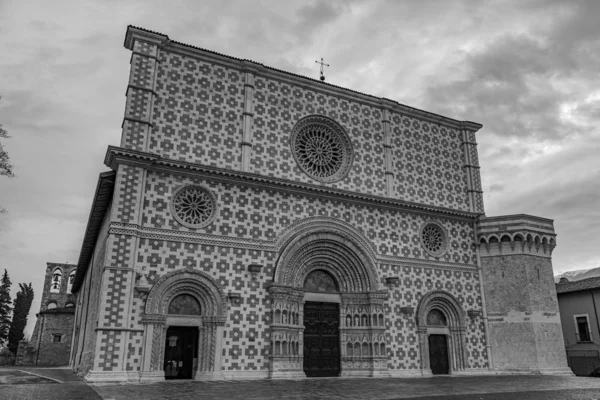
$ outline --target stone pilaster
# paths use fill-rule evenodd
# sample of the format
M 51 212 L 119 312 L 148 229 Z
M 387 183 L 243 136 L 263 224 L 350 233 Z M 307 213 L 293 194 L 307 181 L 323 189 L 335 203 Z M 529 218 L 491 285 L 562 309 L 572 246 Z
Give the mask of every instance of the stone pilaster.
M 382 113 L 383 141 L 385 166 L 385 175 L 386 197 L 395 197 L 393 184 L 394 180 L 393 159 L 392 145 L 390 123 L 390 107 L 386 107 L 385 100 L 382 100 L 383 104 Z
M 464 172 L 467 178 L 467 188 L 469 203 L 469 210 L 475 212 L 484 213 L 482 184 L 481 185 L 480 168 L 478 159 L 477 146 L 475 135 L 476 131 L 482 127 L 478 124 L 472 123 L 464 120 L 461 125 L 463 156 L 463 166 Z
M 121 147 L 147 152 L 150 133 L 153 127 L 152 116 L 153 105 L 157 97 L 156 88 L 156 79 L 159 61 L 160 44 L 166 40 L 165 36 L 137 30 L 130 27 L 127 34 L 125 46 L 132 51 L 130 63 L 131 67 L 128 85 L 126 93 L 126 102 L 125 113 L 122 125 Z
M 240 171 L 247 172 L 249 171 L 252 146 L 252 134 L 254 114 L 254 107 L 253 100 L 254 88 L 255 70 L 249 65 L 245 65 L 245 69 L 244 73 L 245 77 L 244 86 L 244 98 L 243 121 L 243 135 L 240 143 L 241 149 L 241 162 Z

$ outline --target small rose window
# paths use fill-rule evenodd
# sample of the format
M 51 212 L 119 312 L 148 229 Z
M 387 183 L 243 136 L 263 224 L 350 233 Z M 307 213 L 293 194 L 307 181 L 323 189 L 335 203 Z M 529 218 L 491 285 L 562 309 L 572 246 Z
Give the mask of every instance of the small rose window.
M 193 185 L 186 185 L 176 190 L 171 201 L 171 210 L 176 220 L 183 225 L 190 228 L 201 228 L 210 224 L 214 219 L 216 215 L 216 198 L 213 193 L 203 186 Z
M 426 252 L 432 256 L 439 257 L 445 253 L 447 249 L 447 236 L 445 231 L 442 226 L 436 223 L 431 222 L 425 224 L 422 228 L 420 233 L 422 245 Z

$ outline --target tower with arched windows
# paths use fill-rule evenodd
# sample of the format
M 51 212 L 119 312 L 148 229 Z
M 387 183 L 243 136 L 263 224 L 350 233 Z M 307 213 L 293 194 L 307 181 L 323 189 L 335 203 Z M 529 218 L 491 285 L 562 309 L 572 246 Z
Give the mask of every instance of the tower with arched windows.
M 40 311 L 36 314 L 37 319 L 30 341 L 20 343 L 18 350 L 16 364 L 21 365 L 68 365 L 74 324 L 74 318 L 77 296 L 71 292 L 72 287 L 75 277 L 77 265 L 60 263 L 53 263 L 47 262 L 46 267 L 44 284 L 41 298 Z
M 368 377 L 429 376 L 433 374 L 471 375 L 510 372 L 569 373 L 557 318 L 556 294 L 546 283 L 551 275 L 550 255 L 556 239 L 551 221 L 529 216 L 485 217 L 476 141 L 477 123 L 457 120 L 259 64 L 173 41 L 163 34 L 129 26 L 124 45 L 132 54 L 121 143 L 108 148 L 104 162 L 111 171 L 100 174 L 72 289 L 79 295 L 71 364 L 89 382 L 135 381 L 148 382 L 169 379 L 280 379 L 313 376 Z M 510 347 L 514 337 L 527 341 L 530 352 L 513 352 Z

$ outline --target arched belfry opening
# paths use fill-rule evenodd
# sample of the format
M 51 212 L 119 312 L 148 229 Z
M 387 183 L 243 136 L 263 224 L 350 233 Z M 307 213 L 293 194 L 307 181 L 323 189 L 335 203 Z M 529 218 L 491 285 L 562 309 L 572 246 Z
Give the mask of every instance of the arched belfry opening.
M 223 329 L 226 318 L 226 302 L 224 293 L 216 282 L 207 273 L 191 270 L 177 270 L 164 275 L 157 281 L 149 291 L 142 320 L 144 328 L 141 381 L 158 381 L 166 379 L 214 379 L 221 371 L 221 360 Z
M 339 221 L 325 218 L 311 218 L 297 224 L 292 232 L 284 232 L 281 247 L 272 282 L 269 287 L 273 317 L 272 322 L 270 376 L 274 378 L 282 378 L 312 376 L 378 376 L 387 375 L 387 353 L 385 339 L 384 302 L 387 297 L 387 290 L 381 290 L 377 274 L 374 253 L 367 240 L 353 228 Z
M 422 375 L 453 374 L 459 373 L 465 369 L 467 365 L 466 342 L 465 338 L 466 326 L 464 312 L 456 298 L 446 291 L 434 291 L 426 294 L 420 301 L 417 311 L 417 330 L 419 337 L 421 357 Z

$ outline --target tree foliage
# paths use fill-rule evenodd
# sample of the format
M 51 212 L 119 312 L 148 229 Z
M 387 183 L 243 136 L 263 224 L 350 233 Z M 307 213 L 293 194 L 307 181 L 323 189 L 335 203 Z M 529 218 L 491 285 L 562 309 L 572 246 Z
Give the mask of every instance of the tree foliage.
M 5 345 L 8 340 L 8 335 L 9 329 L 11 322 L 11 310 L 12 312 L 10 290 L 12 283 L 5 268 L 1 281 L 0 279 L 0 345 Z
M 10 164 L 10 158 L 8 154 L 5 150 L 1 141 L 0 142 L 0 176 L 14 177 L 13 169 L 13 165 Z M 10 138 L 7 132 L 0 123 L 0 139 L 6 139 Z
M 31 283 L 27 284 L 19 283 L 20 291 L 18 292 L 14 301 L 14 309 L 13 316 L 9 331 L 9 342 L 8 346 L 9 350 L 16 354 L 19 342 L 24 339 L 24 330 L 27 324 L 27 320 L 34 296 L 33 288 Z

